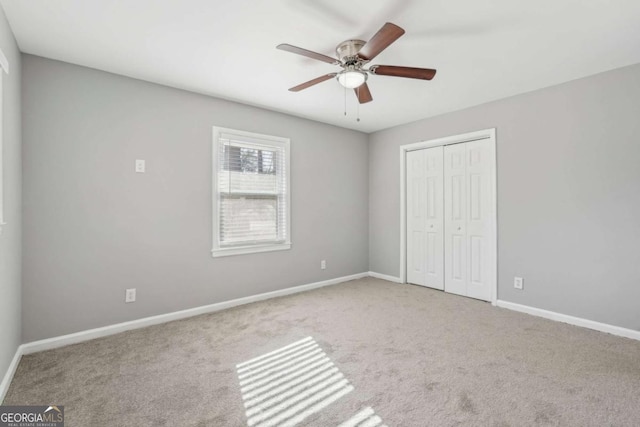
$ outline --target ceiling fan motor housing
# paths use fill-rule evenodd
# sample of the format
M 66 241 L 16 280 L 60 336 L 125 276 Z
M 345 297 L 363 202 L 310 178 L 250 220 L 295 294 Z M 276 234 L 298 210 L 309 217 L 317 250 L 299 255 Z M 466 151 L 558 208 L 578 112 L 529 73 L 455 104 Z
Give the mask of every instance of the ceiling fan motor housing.
M 336 48 L 337 57 L 346 65 L 352 65 L 356 63 L 361 61 L 361 59 L 357 57 L 357 54 L 366 43 L 365 41 L 359 40 L 346 40 L 338 45 Z

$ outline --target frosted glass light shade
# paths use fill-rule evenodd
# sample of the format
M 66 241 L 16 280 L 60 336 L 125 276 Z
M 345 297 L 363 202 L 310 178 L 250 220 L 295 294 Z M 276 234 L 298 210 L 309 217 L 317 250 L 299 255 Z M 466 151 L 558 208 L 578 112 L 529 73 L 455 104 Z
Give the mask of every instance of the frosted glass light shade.
M 361 85 L 366 81 L 367 77 L 366 72 L 356 71 L 344 71 L 338 74 L 337 78 L 340 84 L 345 87 L 351 89 L 355 88 Z

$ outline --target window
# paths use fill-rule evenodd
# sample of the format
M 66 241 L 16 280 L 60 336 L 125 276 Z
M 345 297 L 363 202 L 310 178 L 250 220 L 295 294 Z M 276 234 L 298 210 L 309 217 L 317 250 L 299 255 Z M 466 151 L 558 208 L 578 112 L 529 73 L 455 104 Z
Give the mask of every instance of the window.
M 291 245 L 290 236 L 289 147 L 289 139 L 251 133 L 237 130 L 213 127 L 213 246 L 212 253 L 214 257 L 268 251 L 289 249 Z

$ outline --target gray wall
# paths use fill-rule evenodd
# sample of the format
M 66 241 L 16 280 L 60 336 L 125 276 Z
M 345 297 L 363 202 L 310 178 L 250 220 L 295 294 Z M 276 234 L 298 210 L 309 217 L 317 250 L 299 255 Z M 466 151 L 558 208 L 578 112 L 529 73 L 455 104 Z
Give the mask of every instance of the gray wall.
M 368 267 L 368 135 L 307 120 L 38 57 L 23 54 L 24 158 L 24 293 L 23 340 L 27 342 L 121 322 L 367 271 Z M 211 127 L 217 125 L 291 138 L 292 192 L 292 250 L 219 258 L 211 258 Z M 136 286 L 138 302 L 124 304 L 124 290 Z M 146 159 L 147 174 L 134 174 L 134 159 Z M 327 270 L 320 271 L 320 259 L 327 259 Z
M 0 237 L 0 381 L 1 381 L 21 341 L 21 233 L 22 229 L 21 220 L 21 100 L 20 96 L 21 66 L 21 57 L 9 25 L 3 11 L 0 7 L 0 48 L 9 62 L 10 75 L 3 74 L 3 159 L 4 201 L 4 218 L 7 225 L 2 226 Z
M 400 214 L 399 145 L 493 127 L 497 128 L 498 184 L 498 247 L 499 299 L 549 310 L 633 329 L 640 329 L 640 66 L 635 65 L 576 81 L 375 133 L 370 136 L 370 270 L 399 277 Z M 517 275 L 525 278 L 525 289 L 520 291 L 513 289 L 513 277 Z

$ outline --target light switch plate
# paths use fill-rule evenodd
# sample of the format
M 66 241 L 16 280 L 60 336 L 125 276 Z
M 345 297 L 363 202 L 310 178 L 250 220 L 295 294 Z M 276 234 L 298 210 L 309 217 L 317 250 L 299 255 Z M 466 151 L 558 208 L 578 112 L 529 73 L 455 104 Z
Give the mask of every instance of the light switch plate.
M 146 168 L 145 161 L 146 160 L 137 159 L 135 162 L 135 172 L 138 173 L 145 173 Z

